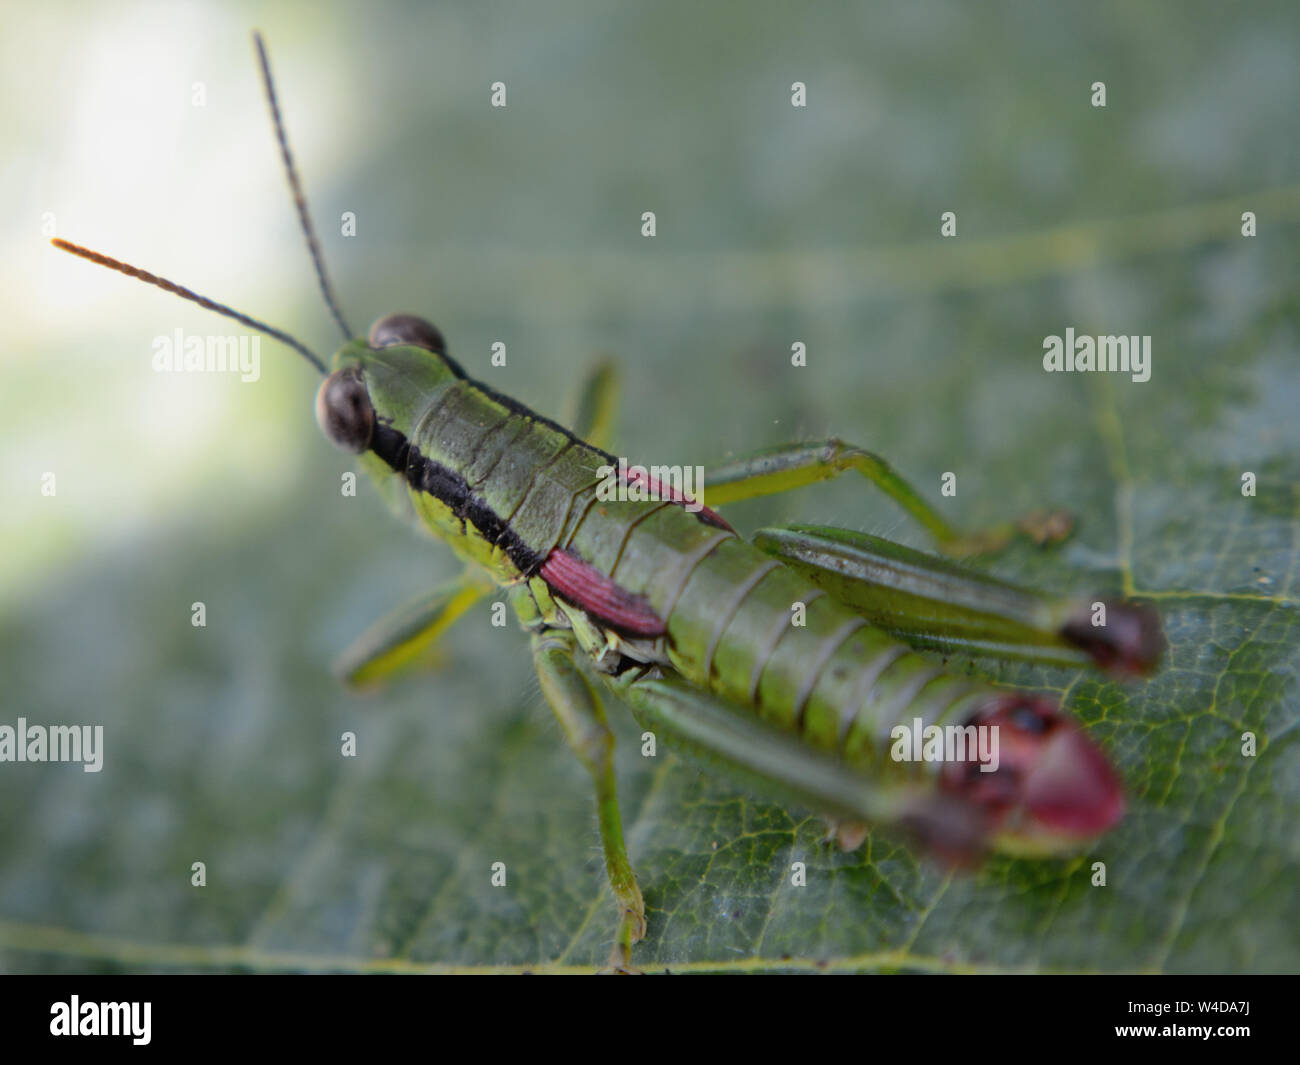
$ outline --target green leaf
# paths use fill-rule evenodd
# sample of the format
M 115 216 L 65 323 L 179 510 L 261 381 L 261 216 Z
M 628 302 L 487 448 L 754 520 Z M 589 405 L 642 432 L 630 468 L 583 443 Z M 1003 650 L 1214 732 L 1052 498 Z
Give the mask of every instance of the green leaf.
M 404 308 L 431 314 L 470 373 L 553 416 L 598 349 L 621 356 L 625 396 L 618 447 L 636 461 L 694 463 L 803 436 L 836 435 L 883 453 L 935 499 L 943 472 L 958 474 L 953 514 L 972 527 L 1053 504 L 1079 516 L 1076 537 L 1056 549 L 1016 548 L 983 566 L 1043 588 L 1142 595 L 1160 607 L 1171 646 L 1155 678 L 1122 686 L 1074 671 L 949 661 L 1060 696 L 1112 756 L 1128 786 L 1128 816 L 1082 856 L 1061 861 L 996 860 L 952 874 L 881 833 L 852 855 L 828 847 L 815 817 L 755 801 L 664 756 L 644 760 L 630 715 L 611 705 L 628 843 L 648 905 L 649 934 L 633 955 L 643 968 L 700 971 L 1296 971 L 1300 958 L 1293 888 L 1300 876 L 1298 513 L 1300 509 L 1300 379 L 1294 262 L 1300 194 L 1291 103 L 1300 93 L 1294 5 L 1258 3 L 1246 20 L 1207 7 L 1006 14 L 958 5 L 812 20 L 781 5 L 753 8 L 742 23 L 681 6 L 599 22 L 518 13 L 490 29 L 473 7 L 409 11 L 357 33 L 271 35 L 283 101 L 344 306 L 357 320 Z M 227 330 L 153 292 L 71 261 L 51 267 L 82 301 L 50 322 L 19 320 L 1 460 L 13 472 L 0 631 L 1 722 L 102 723 L 104 768 L 0 763 L 0 966 L 9 971 L 590 969 L 604 960 L 614 926 L 587 781 L 542 704 L 522 634 L 475 609 L 450 633 L 441 670 L 362 699 L 335 686 L 329 660 L 388 607 L 455 574 L 449 552 L 393 522 L 371 490 L 340 494 L 348 462 L 311 425 L 313 375 L 290 354 L 263 344 L 261 382 L 151 372 L 150 337 Z M 266 262 L 242 272 L 239 249 L 181 244 L 141 263 L 318 340 L 326 331 L 271 150 L 242 26 L 212 59 L 213 95 L 240 108 L 194 134 L 203 154 L 161 174 L 173 231 L 202 209 L 184 198 L 190 175 L 237 158 L 240 174 L 221 195 L 276 223 Z M 926 546 L 890 503 L 847 480 L 729 510 L 742 530 L 784 519 L 844 525 Z M 1066 331 L 1152 335 L 1152 379 L 1042 372 L 1043 337 Z M 335 235 L 342 210 L 359 212 L 357 243 Z M 508 82 L 509 108 L 491 112 L 486 85 Z M 791 81 L 809 84 L 809 108 L 789 107 Z M 659 237 L 639 236 L 641 211 L 657 211 Z M 958 237 L 939 239 L 943 210 L 958 213 Z M 1089 85 L 1107 80 L 1108 107 L 1089 106 Z M 57 497 L 38 495 L 44 470 L 59 474 Z M 508 344 L 508 367 L 489 366 L 494 340 Z M 790 367 L 793 341 L 807 343 L 808 367 Z M 807 887 L 790 886 L 791 862 L 807 863 Z M 57 142 L 37 141 L 32 158 L 58 158 Z M 1239 233 L 1246 210 L 1257 212 L 1258 236 Z M 346 101 L 347 122 L 315 98 Z

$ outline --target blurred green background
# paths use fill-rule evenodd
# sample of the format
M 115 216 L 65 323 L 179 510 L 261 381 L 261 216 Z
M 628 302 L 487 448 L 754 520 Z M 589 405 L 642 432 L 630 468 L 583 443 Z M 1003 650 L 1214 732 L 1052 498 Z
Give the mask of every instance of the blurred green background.
M 406 309 L 436 320 L 469 372 L 554 417 L 598 353 L 618 355 L 625 386 L 617 450 L 636 461 L 692 464 L 787 440 L 835 434 L 883 453 L 935 498 L 943 471 L 958 473 L 953 515 L 974 526 L 1051 503 L 1079 515 L 1076 538 L 1049 552 L 1018 547 L 984 566 L 1047 587 L 1153 596 L 1172 641 L 1166 666 L 1154 680 L 1122 687 L 1070 671 L 973 664 L 999 678 L 1060 693 L 1120 765 L 1132 795 L 1129 817 L 1081 859 L 1050 862 L 997 861 L 955 876 L 880 835 L 854 856 L 827 850 L 815 819 L 750 800 L 671 761 L 640 759 L 630 718 L 613 706 L 630 847 L 650 912 L 641 965 L 678 970 L 1295 971 L 1300 965 L 1293 890 L 1300 870 L 1296 574 L 1300 439 L 1295 246 L 1300 215 L 1300 13 L 1292 3 L 898 4 L 597 4 L 55 4 L 10 4 L 1 16 L 5 123 L 3 273 L 0 612 L 0 722 L 103 723 L 105 769 L 0 764 L 0 961 L 6 971 L 587 968 L 604 958 L 613 922 L 586 781 L 542 704 L 522 636 L 476 609 L 449 638 L 444 669 L 362 700 L 330 677 L 330 659 L 389 606 L 457 572 L 449 554 L 391 520 L 371 491 L 339 496 L 347 461 L 314 427 L 312 370 L 268 340 L 260 380 L 151 371 L 155 335 L 236 331 L 202 311 L 49 249 L 42 227 L 155 271 L 294 332 L 328 356 L 338 339 L 321 305 L 281 173 L 248 37 L 266 33 L 287 123 L 343 305 L 358 333 L 380 314 Z M 823 521 L 926 544 L 888 502 L 847 481 L 731 509 L 742 530 L 777 520 Z M 1152 380 L 1042 373 L 1042 339 L 1071 326 L 1081 333 L 1152 334 Z M 808 862 L 808 887 L 788 886 L 793 860 Z M 359 757 L 338 756 L 343 731 L 358 733 Z M 952 210 L 959 236 L 939 239 L 939 214 Z M 488 886 L 493 861 L 508 863 L 507 888 Z M 808 84 L 808 108 L 790 107 L 791 82 Z M 493 81 L 506 82 L 508 107 L 488 106 Z M 1107 862 L 1107 887 L 1090 886 L 1091 861 Z M 493 341 L 507 343 L 508 367 L 488 365 Z M 1244 730 L 1258 733 L 1260 755 L 1241 757 Z M 789 366 L 793 341 L 808 345 L 807 368 Z M 357 213 L 358 236 L 339 236 L 342 212 Z M 1108 106 L 1089 106 L 1092 82 L 1106 82 Z M 657 212 L 658 236 L 639 235 L 645 210 Z M 1240 236 L 1245 210 L 1258 213 L 1258 236 Z M 193 861 L 207 863 L 207 887 L 190 886 Z M 1258 475 L 1256 498 L 1240 496 L 1242 472 Z M 208 626 L 190 626 L 190 603 L 202 600 Z

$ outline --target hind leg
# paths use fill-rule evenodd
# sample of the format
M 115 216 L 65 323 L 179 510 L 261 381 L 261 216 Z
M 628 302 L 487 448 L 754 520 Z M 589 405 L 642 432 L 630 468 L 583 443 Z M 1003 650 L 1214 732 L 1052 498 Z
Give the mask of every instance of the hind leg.
M 973 532 L 962 532 L 930 504 L 879 455 L 836 439 L 822 441 L 798 443 L 767 449 L 707 469 L 703 499 L 710 507 L 778 493 L 836 477 L 847 471 L 856 471 L 892 498 L 930 532 L 945 555 L 961 556 L 996 552 L 1020 534 L 1040 543 L 1055 542 L 1070 534 L 1072 519 L 1062 511 L 1038 513 Z

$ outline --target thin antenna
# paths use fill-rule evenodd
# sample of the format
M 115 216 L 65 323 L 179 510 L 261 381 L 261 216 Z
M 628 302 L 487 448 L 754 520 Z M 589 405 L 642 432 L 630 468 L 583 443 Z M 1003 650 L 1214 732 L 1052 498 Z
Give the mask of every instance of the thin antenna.
M 215 302 L 175 283 L 128 264 L 59 238 L 55 238 L 50 241 L 55 247 L 162 289 L 257 330 L 295 349 L 324 375 L 328 373 L 326 366 L 314 353 L 294 337 L 265 323 L 236 311 L 232 308 Z
M 278 105 L 267 53 L 260 32 L 254 31 L 253 36 L 260 63 L 264 85 L 285 169 L 299 216 L 301 228 L 306 239 L 321 291 L 332 315 L 342 331 L 345 340 L 351 340 L 354 335 L 345 322 L 325 270 L 324 264 L 301 184 L 293 160 Z

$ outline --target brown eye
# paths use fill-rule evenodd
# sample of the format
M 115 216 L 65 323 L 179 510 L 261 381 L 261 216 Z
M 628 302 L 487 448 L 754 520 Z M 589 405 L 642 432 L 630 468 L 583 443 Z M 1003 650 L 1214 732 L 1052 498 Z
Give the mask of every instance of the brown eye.
M 352 453 L 362 453 L 370 447 L 374 425 L 374 411 L 360 372 L 355 366 L 331 373 L 322 384 L 318 392 L 316 404 L 316 415 L 319 426 L 328 438 L 339 447 Z
M 392 314 L 379 319 L 372 325 L 368 339 L 369 346 L 376 350 L 395 345 L 410 345 L 420 347 L 442 355 L 446 355 L 446 344 L 441 332 L 431 323 L 417 316 L 406 314 Z

